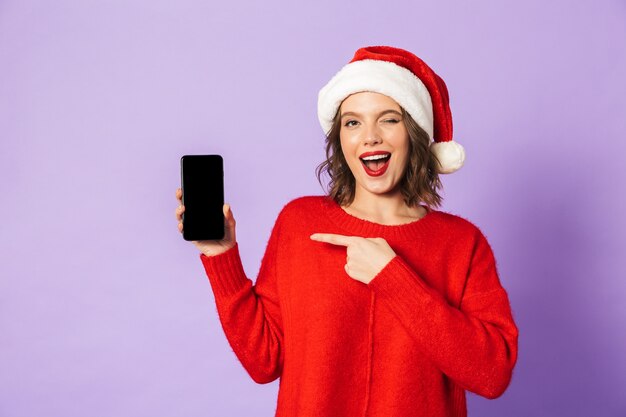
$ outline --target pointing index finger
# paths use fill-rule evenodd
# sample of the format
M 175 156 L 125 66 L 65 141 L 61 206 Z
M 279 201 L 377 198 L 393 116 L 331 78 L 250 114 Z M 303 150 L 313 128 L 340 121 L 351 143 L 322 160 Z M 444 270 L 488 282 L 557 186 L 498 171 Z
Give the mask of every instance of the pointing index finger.
M 347 246 L 353 242 L 353 236 L 348 236 L 336 234 L 316 233 L 310 236 L 311 239 L 316 241 L 328 243 L 335 245 Z

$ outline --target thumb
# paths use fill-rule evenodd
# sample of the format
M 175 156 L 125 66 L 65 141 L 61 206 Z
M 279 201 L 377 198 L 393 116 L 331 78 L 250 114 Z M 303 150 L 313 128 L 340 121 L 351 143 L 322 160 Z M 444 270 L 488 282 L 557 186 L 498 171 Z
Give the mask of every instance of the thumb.
M 224 204 L 223 209 L 224 214 L 225 218 L 225 234 L 224 239 L 225 241 L 236 242 L 236 224 L 231 208 L 229 204 Z
M 232 211 L 231 206 L 228 204 L 224 204 L 223 209 L 224 214 L 225 218 L 226 221 L 229 226 L 233 226 L 235 224 L 235 220 Z

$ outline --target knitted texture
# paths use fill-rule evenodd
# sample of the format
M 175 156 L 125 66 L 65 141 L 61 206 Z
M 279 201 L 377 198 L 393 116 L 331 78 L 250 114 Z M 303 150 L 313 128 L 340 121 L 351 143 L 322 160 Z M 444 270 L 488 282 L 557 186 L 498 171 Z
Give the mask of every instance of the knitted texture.
M 363 416 L 410 417 L 467 416 L 465 389 L 491 399 L 500 396 L 508 386 L 517 357 L 518 330 L 513 319 L 507 294 L 500 283 L 492 250 L 483 234 L 470 222 L 452 214 L 430 209 L 422 219 L 403 225 L 387 226 L 360 219 L 349 214 L 328 197 L 301 197 L 287 204 L 280 213 L 271 234 L 255 284 L 244 274 L 237 246 L 222 254 L 210 257 L 200 256 L 212 286 L 221 323 L 233 351 L 254 381 L 265 384 L 281 377 L 276 412 L 277 417 L 312 417 Z M 384 238 L 397 254 L 368 285 L 348 277 L 345 271 L 346 248 L 310 240 L 313 232 Z

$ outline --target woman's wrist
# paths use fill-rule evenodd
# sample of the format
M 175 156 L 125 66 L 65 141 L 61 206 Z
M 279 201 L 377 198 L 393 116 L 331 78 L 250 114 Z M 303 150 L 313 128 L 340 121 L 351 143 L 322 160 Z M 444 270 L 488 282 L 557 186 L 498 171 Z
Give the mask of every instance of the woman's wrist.
M 202 251 L 201 249 L 201 254 L 209 258 L 220 256 L 225 254 L 233 249 L 236 245 L 236 243 L 234 244 L 229 246 L 225 246 L 222 250 L 215 252 L 217 251 Z

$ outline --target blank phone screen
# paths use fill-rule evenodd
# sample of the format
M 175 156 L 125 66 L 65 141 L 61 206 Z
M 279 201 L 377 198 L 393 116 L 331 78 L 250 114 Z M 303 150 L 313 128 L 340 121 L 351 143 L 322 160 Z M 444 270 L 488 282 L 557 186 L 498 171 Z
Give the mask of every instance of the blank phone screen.
M 185 208 L 183 215 L 183 236 L 185 240 L 218 240 L 224 238 L 224 219 L 223 210 L 224 198 L 223 175 L 223 158 L 219 155 L 186 155 L 181 158 L 181 177 L 183 197 L 183 204 Z

